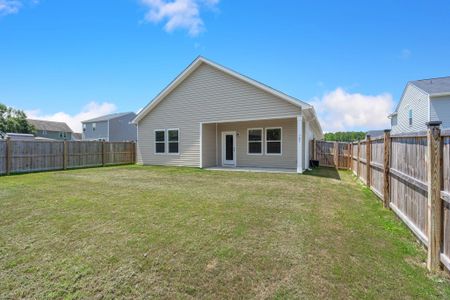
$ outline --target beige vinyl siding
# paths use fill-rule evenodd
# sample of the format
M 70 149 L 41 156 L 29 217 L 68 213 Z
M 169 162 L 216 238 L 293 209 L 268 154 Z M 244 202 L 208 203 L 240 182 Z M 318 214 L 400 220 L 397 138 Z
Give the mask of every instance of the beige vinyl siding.
M 430 99 L 430 121 L 442 121 L 442 128 L 446 129 L 450 129 L 450 96 L 446 96 L 444 97 L 434 97 Z
M 397 120 L 397 125 L 393 125 L 391 134 L 407 133 L 423 131 L 427 129 L 425 123 L 429 121 L 429 106 L 428 95 L 410 83 L 406 88 L 402 98 L 398 109 Z M 409 124 L 409 108 L 413 109 L 413 124 L 411 127 Z
M 222 132 L 229 131 L 235 131 L 237 135 L 236 140 L 236 166 L 241 167 L 261 167 L 284 168 L 296 168 L 297 164 L 297 146 L 296 142 L 297 130 L 297 118 L 289 118 L 291 119 L 270 120 L 266 120 L 246 122 L 239 122 L 218 124 L 218 161 L 220 166 L 222 162 Z M 282 127 L 282 155 L 265 155 L 265 129 L 270 127 Z M 250 128 L 263 128 L 263 143 L 262 147 L 263 153 L 262 155 L 247 155 L 247 141 L 248 143 L 247 130 Z
M 217 165 L 216 160 L 217 162 L 216 147 L 217 142 L 216 135 L 216 129 L 217 125 L 215 124 L 204 124 L 202 131 L 202 152 L 203 162 L 202 160 L 203 167 L 212 167 Z
M 137 158 L 139 163 L 148 164 L 195 166 L 200 166 L 200 122 L 207 122 L 234 120 L 263 119 L 300 115 L 301 108 L 225 73 L 209 65 L 202 64 L 138 123 L 138 133 L 139 138 L 138 145 L 139 149 Z M 154 129 L 180 128 L 180 155 L 154 155 Z

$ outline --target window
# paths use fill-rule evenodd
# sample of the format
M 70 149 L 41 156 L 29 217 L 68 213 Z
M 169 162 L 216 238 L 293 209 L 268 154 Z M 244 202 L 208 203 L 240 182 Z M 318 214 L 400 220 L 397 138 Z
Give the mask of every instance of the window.
M 263 132 L 262 128 L 251 128 L 247 130 L 248 136 L 248 143 L 247 154 L 250 155 L 261 155 L 262 153 L 262 140 Z
M 43 130 L 42 133 L 43 135 L 47 135 L 47 131 L 45 130 Z
M 93 123 L 92 126 L 92 130 L 95 131 L 96 129 L 96 123 Z
M 271 155 L 281 155 L 282 151 L 282 129 L 280 128 L 266 128 L 266 145 L 265 150 L 266 148 L 266 154 Z
M 179 152 L 179 129 L 169 129 L 167 130 L 168 138 L 168 153 L 171 154 L 178 154 Z
M 413 124 L 413 113 L 412 109 L 409 109 L 408 116 L 409 122 L 409 126 L 412 126 Z
M 161 154 L 165 153 L 165 131 L 163 130 L 155 130 L 155 153 L 157 154 Z
M 83 132 L 87 131 L 86 130 L 86 124 L 83 124 Z

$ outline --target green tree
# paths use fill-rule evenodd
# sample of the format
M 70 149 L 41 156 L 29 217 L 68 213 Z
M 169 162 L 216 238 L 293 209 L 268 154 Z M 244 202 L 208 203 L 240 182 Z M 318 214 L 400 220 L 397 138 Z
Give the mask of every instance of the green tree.
M 34 133 L 34 127 L 27 121 L 27 117 L 25 113 L 21 110 L 16 109 L 12 108 L 0 103 L 0 135 L 3 136 L 8 132 L 17 133 Z
M 365 138 L 365 132 L 359 132 L 352 131 L 348 132 L 341 132 L 329 133 L 325 133 L 324 137 L 325 141 L 331 141 L 346 142 L 350 142 L 358 140 L 364 140 Z

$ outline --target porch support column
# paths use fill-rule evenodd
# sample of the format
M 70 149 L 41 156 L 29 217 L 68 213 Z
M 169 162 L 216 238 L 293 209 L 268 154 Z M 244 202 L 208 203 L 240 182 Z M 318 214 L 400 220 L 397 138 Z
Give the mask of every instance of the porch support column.
M 310 160 L 310 143 L 309 136 L 310 126 L 309 122 L 305 120 L 305 132 L 304 143 L 305 147 L 304 160 L 305 165 L 303 166 L 305 170 L 311 167 L 309 166 Z
M 303 153 L 302 144 L 303 146 L 303 138 L 302 134 L 303 130 L 303 117 L 304 116 L 301 115 L 297 116 L 297 173 L 303 173 L 304 168 L 303 163 L 304 158 Z

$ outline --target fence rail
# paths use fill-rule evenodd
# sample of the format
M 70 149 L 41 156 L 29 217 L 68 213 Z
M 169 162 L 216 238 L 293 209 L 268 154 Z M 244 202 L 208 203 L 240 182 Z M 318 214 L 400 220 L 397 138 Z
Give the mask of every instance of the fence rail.
M 373 139 L 369 136 L 366 140 L 352 143 L 338 143 L 318 141 L 312 141 L 318 147 L 313 147 L 312 157 L 319 160 L 319 164 L 333 167 L 348 168 L 378 196 L 386 207 L 391 209 L 411 230 L 428 249 L 427 267 L 435 272 L 441 264 L 450 270 L 450 137 L 448 131 L 441 132 L 438 124 L 429 124 L 428 133 L 421 132 L 416 134 L 398 135 L 391 135 L 387 130 L 382 138 Z M 339 154 L 341 149 L 345 149 L 342 159 L 339 155 L 339 163 L 330 158 L 337 150 Z M 326 149 L 326 154 L 321 153 L 322 149 Z
M 12 173 L 24 173 L 41 171 L 71 169 L 76 168 L 123 164 L 130 164 L 135 162 L 135 142 L 113 142 L 91 141 L 15 141 L 7 139 L 8 140 L 0 140 L 0 175 L 8 175 Z

